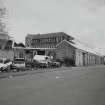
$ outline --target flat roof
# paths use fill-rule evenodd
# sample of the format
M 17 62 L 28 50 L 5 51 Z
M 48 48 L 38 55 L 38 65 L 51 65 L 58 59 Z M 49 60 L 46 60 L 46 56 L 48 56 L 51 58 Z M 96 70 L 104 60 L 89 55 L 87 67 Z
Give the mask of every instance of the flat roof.
M 51 37 L 56 36 L 68 36 L 71 40 L 75 39 L 73 37 L 63 32 L 54 32 L 56 33 L 52 33 L 40 34 L 29 34 L 25 37 L 28 38 L 26 37 L 31 38 L 43 38 L 49 37 L 53 36 Z
M 48 50 L 53 49 L 57 49 L 55 48 L 37 48 L 25 47 L 13 47 L 13 49 L 18 49 L 31 50 L 35 50 L 40 49 L 38 50 L 43 50 L 50 49 Z

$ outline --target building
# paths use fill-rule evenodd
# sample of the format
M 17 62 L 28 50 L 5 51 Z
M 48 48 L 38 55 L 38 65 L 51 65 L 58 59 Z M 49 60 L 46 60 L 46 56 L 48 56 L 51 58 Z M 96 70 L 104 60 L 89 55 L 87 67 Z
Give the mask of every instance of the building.
M 7 58 L 13 60 L 14 56 L 14 55 L 12 47 L 13 43 L 13 39 L 10 37 L 9 36 L 9 35 L 3 33 L 1 34 L 0 32 L 0 58 Z
M 12 49 L 13 39 L 9 36 L 7 31 L 6 30 L 6 25 L 5 20 L 6 10 L 2 2 L 0 0 L 0 58 L 7 58 L 13 60 L 13 58 L 14 54 Z
M 5 50 L 6 49 L 7 50 L 12 49 L 12 42 L 13 42 L 11 38 L 8 34 L 6 27 L 5 16 L 6 18 L 6 10 L 5 6 L 4 6 L 2 1 L 0 1 L 0 48 L 1 50 Z
M 56 32 L 58 33 L 54 33 L 40 34 L 28 34 L 25 39 L 25 45 L 28 49 L 28 47 L 31 48 L 35 48 L 36 50 L 36 52 L 34 51 L 35 53 L 34 56 L 37 52 L 37 54 L 41 55 L 39 54 L 46 55 L 53 55 L 55 58 L 55 50 L 57 45 L 64 40 L 68 40 L 68 41 L 72 42 L 72 41 L 74 38 L 63 32 Z
M 66 40 L 64 40 L 56 46 L 56 58 L 58 59 L 62 59 L 60 60 L 67 58 L 65 59 L 69 59 L 71 62 L 72 60 L 71 64 L 77 66 L 86 66 L 91 65 L 104 64 L 104 59 L 102 55 L 98 53 L 96 53 L 93 49 L 89 48 L 82 44 L 74 41 L 73 40 L 74 44 Z
M 56 33 L 40 34 L 34 35 L 30 34 L 26 36 L 25 43 L 27 51 L 27 52 L 31 52 L 30 53 L 32 58 L 35 54 L 42 55 L 46 55 L 53 56 L 54 59 L 65 60 L 69 59 L 69 60 L 71 63 L 71 65 L 80 66 L 85 66 L 99 64 L 103 64 L 103 59 L 102 55 L 101 55 L 92 49 L 82 44 L 77 41 L 71 36 L 63 32 L 58 32 Z
M 25 43 L 26 47 L 37 48 L 55 48 L 57 44 L 64 40 L 72 41 L 74 38 L 70 36 L 63 32 L 56 32 L 58 33 L 54 33 L 42 34 L 29 34 L 26 36 Z
M 75 48 L 76 47 L 72 46 L 71 42 L 67 41 L 68 40 L 63 40 L 63 41 L 59 43 L 56 47 L 56 59 L 58 59 L 62 61 L 62 60 L 67 59 L 71 60 L 71 64 L 74 65 L 75 65 Z
M 25 49 L 22 47 L 13 47 L 14 57 L 15 58 L 25 58 Z
M 85 66 L 92 65 L 103 64 L 104 63 L 103 60 L 103 56 L 99 53 L 98 53 L 93 49 L 89 47 L 88 47 L 81 43 L 75 40 L 73 42 L 76 44 L 71 44 L 70 42 L 70 44 L 76 48 L 75 51 L 75 65 L 78 66 Z

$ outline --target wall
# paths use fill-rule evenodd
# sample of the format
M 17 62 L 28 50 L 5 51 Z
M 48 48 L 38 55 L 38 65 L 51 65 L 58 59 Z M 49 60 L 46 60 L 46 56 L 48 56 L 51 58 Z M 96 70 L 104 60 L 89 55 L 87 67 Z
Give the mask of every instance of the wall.
M 13 50 L 0 50 L 0 58 L 7 58 L 13 60 L 14 58 L 14 54 Z
M 17 58 L 25 58 L 25 53 L 24 49 L 15 49 L 13 50 L 14 52 L 14 57 Z
M 79 49 L 76 49 L 75 52 L 75 65 L 78 66 L 83 66 L 83 51 Z
M 69 58 L 73 60 L 75 59 L 75 48 L 66 42 L 64 40 L 62 43 L 57 46 L 56 51 L 56 58 L 59 59 L 63 59 L 66 58 L 64 57 Z

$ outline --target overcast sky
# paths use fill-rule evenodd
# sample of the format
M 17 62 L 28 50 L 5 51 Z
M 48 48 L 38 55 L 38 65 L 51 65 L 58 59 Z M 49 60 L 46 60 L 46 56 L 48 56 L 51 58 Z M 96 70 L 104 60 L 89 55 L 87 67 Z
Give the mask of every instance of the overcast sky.
M 25 36 L 29 33 L 35 33 L 33 34 L 41 33 L 56 32 L 63 31 L 67 33 L 81 41 L 86 43 L 90 46 L 102 51 L 105 52 L 105 0 L 6 0 L 5 4 L 7 8 L 8 12 L 9 22 L 9 31 L 13 37 L 14 37 L 17 42 L 24 42 Z

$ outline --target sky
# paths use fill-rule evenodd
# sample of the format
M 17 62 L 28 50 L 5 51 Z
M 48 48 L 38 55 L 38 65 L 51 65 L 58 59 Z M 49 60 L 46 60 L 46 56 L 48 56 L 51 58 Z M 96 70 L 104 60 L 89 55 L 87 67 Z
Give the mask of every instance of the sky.
M 41 33 L 60 32 L 64 32 L 74 37 L 84 43 L 88 46 L 95 49 L 100 52 L 105 53 L 105 12 L 105 0 L 3 0 L 5 1 L 5 5 L 7 9 L 8 25 L 8 30 L 11 36 L 13 36 L 16 41 L 19 42 L 23 42 L 24 44 L 25 38 L 25 37 L 28 33 L 33 34 Z

